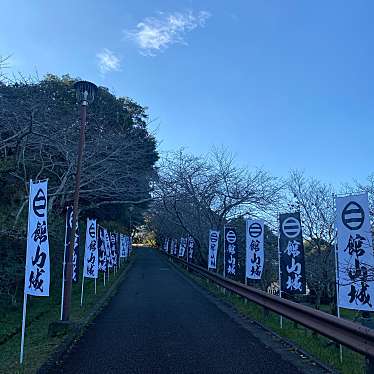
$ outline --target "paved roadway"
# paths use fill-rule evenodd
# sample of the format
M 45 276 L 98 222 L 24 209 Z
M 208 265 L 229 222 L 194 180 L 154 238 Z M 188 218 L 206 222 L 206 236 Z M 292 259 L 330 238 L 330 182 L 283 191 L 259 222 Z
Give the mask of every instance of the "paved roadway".
M 73 349 L 69 357 L 62 365 L 62 373 L 190 373 L 255 373 L 289 374 L 300 373 L 290 361 L 283 360 L 280 354 L 267 347 L 215 305 L 195 286 L 169 264 L 167 260 L 154 250 L 146 249 L 137 249 L 136 259 L 118 293 Z

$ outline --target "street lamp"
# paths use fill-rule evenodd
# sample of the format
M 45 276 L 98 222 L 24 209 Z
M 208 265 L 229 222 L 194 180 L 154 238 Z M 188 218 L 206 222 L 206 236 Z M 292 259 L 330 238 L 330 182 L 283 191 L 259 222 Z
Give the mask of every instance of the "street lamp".
M 79 81 L 74 84 L 74 88 L 76 92 L 77 103 L 80 104 L 80 135 L 78 147 L 77 162 L 74 197 L 73 212 L 72 228 L 76 227 L 78 213 L 79 195 L 80 190 L 81 168 L 82 163 L 85 138 L 85 131 L 87 112 L 87 106 L 93 102 L 98 90 L 96 85 L 87 81 Z M 62 321 L 68 321 L 69 319 L 71 302 L 72 276 L 72 269 L 73 271 L 72 261 L 74 246 L 74 239 L 72 234 L 67 256 L 66 271 L 64 279 L 64 293 L 63 304 Z M 75 230 L 72 231 L 74 234 Z
M 132 213 L 134 209 L 134 208 L 131 204 L 129 208 L 130 218 L 129 216 L 130 220 L 129 219 L 130 223 L 129 221 L 130 225 L 130 230 L 129 228 L 130 234 L 130 238 L 132 235 L 131 236 L 132 226 Z

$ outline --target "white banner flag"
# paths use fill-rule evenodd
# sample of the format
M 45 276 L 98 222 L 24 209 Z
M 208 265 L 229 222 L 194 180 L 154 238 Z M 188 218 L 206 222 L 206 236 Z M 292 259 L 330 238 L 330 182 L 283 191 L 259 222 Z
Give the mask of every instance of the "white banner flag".
M 368 200 L 367 194 L 336 197 L 336 223 L 338 239 L 337 241 L 338 249 L 337 255 L 338 259 L 338 281 L 339 285 L 338 304 L 340 307 L 359 310 L 373 311 L 374 295 L 374 282 L 368 279 L 368 269 L 374 267 L 374 261 L 370 223 Z
M 84 267 L 83 276 L 89 278 L 98 278 L 98 255 L 97 236 L 96 223 L 96 219 L 91 219 L 87 218 L 86 239 L 85 246 Z
M 175 256 L 177 255 L 177 248 L 178 242 L 177 244 L 177 239 L 173 239 L 172 242 L 172 246 L 171 250 L 172 248 L 171 254 Z
M 219 231 L 211 230 L 209 232 L 209 252 L 208 265 L 208 269 L 216 269 L 217 256 L 219 240 Z
M 182 238 L 181 240 L 182 244 L 182 248 L 181 257 L 183 257 L 184 259 L 187 247 L 187 238 Z
M 191 262 L 193 261 L 194 255 L 194 250 L 195 242 L 191 235 L 190 237 L 189 235 L 188 240 L 188 252 L 187 257 L 188 255 L 188 261 Z
M 27 241 L 24 294 L 38 296 L 49 296 L 50 276 L 50 267 L 49 248 L 47 222 L 47 181 L 39 182 L 34 182 L 30 181 L 29 208 Z
M 121 255 L 120 257 L 126 258 L 128 257 L 129 243 L 129 237 L 123 234 L 121 234 L 122 238 L 121 251 Z
M 125 257 L 127 258 L 129 255 L 130 238 L 130 237 L 126 235 L 125 238 Z
M 261 279 L 262 274 L 264 265 L 264 220 L 251 220 L 247 219 L 246 222 L 246 277 L 250 279 Z
M 174 253 L 174 239 L 171 239 L 170 242 L 170 247 L 169 251 L 170 255 L 173 255 Z
M 107 266 L 108 268 L 112 268 L 113 266 L 113 259 L 111 253 L 111 248 L 110 237 L 108 232 L 106 228 L 105 231 L 105 245 L 107 262 Z
M 120 234 L 120 258 L 122 258 L 126 257 L 125 248 L 125 236 L 122 234 Z
M 116 233 L 111 233 L 110 236 L 111 253 L 113 264 L 113 266 L 117 266 L 117 256 L 116 245 L 117 247 L 116 238 Z
M 183 240 L 184 240 L 182 236 L 179 243 L 179 248 L 178 257 L 181 257 L 182 256 L 183 248 Z
M 169 241 L 168 237 L 167 239 L 166 237 L 164 241 L 163 250 L 167 253 L 168 253 Z

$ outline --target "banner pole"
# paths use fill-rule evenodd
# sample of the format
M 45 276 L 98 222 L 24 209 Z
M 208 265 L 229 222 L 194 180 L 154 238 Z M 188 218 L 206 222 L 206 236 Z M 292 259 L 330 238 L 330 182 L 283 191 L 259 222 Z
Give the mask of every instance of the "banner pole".
M 27 293 L 25 292 L 26 284 L 24 286 L 24 295 L 23 306 L 22 327 L 21 337 L 20 358 L 20 362 L 21 366 L 23 364 L 24 350 L 25 324 L 26 320 L 27 304 Z M 28 201 L 29 207 L 29 213 L 30 215 L 31 199 L 31 191 L 32 179 L 30 179 L 29 184 L 29 203 Z M 27 231 L 27 235 L 29 235 L 30 231 L 30 218 L 28 217 Z M 25 272 L 25 278 L 26 276 L 27 263 L 27 259 L 26 257 Z M 27 254 L 27 248 L 26 250 L 26 256 Z
M 282 293 L 281 286 L 281 263 L 280 244 L 280 227 L 278 227 L 278 253 L 279 271 L 279 297 L 282 298 L 282 296 L 281 291 Z M 284 316 L 280 315 L 280 327 L 282 330 L 283 326 L 283 317 Z M 280 226 L 280 218 L 278 213 L 278 226 Z
M 68 225 L 68 221 L 70 218 L 71 217 L 66 217 L 65 236 L 63 262 L 62 281 L 62 288 L 61 303 L 61 307 L 60 320 L 62 320 L 63 311 L 64 297 L 65 276 L 66 255 L 66 244 Z
M 224 225 L 223 230 L 223 277 L 226 278 L 225 270 L 226 266 L 226 225 Z M 226 290 L 223 286 L 223 294 L 226 295 Z
M 95 279 L 95 296 L 96 294 L 96 277 Z
M 21 366 L 23 364 L 24 352 L 24 346 L 25 328 L 26 315 L 27 307 L 27 295 L 24 291 L 23 311 L 22 324 L 21 342 L 20 357 L 20 362 Z
M 65 276 L 65 261 L 63 262 L 63 266 L 62 283 L 62 287 L 61 302 L 60 319 L 61 321 L 62 319 L 63 312 L 64 296 L 64 292 Z M 64 253 L 64 259 L 65 257 L 65 251 Z
M 335 236 L 334 241 L 334 249 L 335 261 L 336 281 L 336 301 L 337 313 L 337 317 L 340 318 L 339 294 L 339 272 L 338 255 L 337 236 L 337 232 L 336 221 L 335 219 L 334 228 L 334 232 Z M 339 355 L 340 363 L 344 362 L 343 361 L 343 357 L 342 346 L 343 345 L 339 344 Z M 334 199 L 333 203 L 335 216 L 336 216 L 336 196 L 333 195 Z
M 226 231 L 226 225 L 224 225 L 223 230 L 223 276 L 225 279 L 225 269 L 226 263 L 225 265 L 226 257 L 226 237 L 225 239 Z
M 279 297 L 282 298 L 281 291 L 282 293 L 281 288 L 281 278 L 280 263 L 279 264 Z M 284 316 L 280 315 L 280 328 L 283 328 L 283 317 Z
M 83 300 L 84 286 L 84 280 L 85 278 L 83 274 L 82 277 L 82 281 L 81 294 L 81 298 L 80 302 L 81 308 L 83 304 Z
M 106 279 L 106 272 L 103 272 L 103 280 L 104 288 L 106 285 L 106 281 L 105 283 Z
M 339 344 L 339 353 L 340 363 L 344 362 L 343 361 L 343 355 L 342 346 L 343 345 Z M 340 318 L 340 308 L 338 304 L 337 307 L 337 317 Z
M 245 284 L 247 287 L 248 284 L 247 277 L 245 274 Z M 247 306 L 248 301 L 246 297 L 244 300 L 245 305 L 246 304 Z

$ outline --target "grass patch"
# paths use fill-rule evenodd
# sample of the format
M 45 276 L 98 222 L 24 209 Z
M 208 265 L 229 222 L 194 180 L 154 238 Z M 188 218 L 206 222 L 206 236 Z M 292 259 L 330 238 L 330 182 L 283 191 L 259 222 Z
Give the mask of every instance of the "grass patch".
M 7 339 L 6 343 L 0 345 L 0 373 L 35 373 L 40 366 L 46 361 L 49 356 L 65 338 L 65 336 L 61 337 L 48 338 L 48 327 L 50 323 L 60 319 L 61 287 L 59 291 L 47 298 L 37 297 L 29 298 L 27 310 L 27 320 L 28 326 L 25 333 L 24 364 L 21 368 L 19 364 L 19 359 L 21 332 L 22 305 L 19 305 L 17 309 L 8 308 L 2 311 L 0 318 L 0 341 Z M 79 322 L 86 318 L 116 279 L 122 274 L 128 264 L 126 263 L 121 266 L 115 277 L 111 271 L 110 278 L 110 282 L 107 282 L 106 287 L 103 286 L 103 275 L 101 272 L 97 284 L 97 294 L 94 293 L 94 279 L 85 279 L 84 300 L 83 308 L 80 305 L 81 283 L 73 284 L 70 321 Z M 9 334 L 15 334 L 13 337 L 9 338 Z

